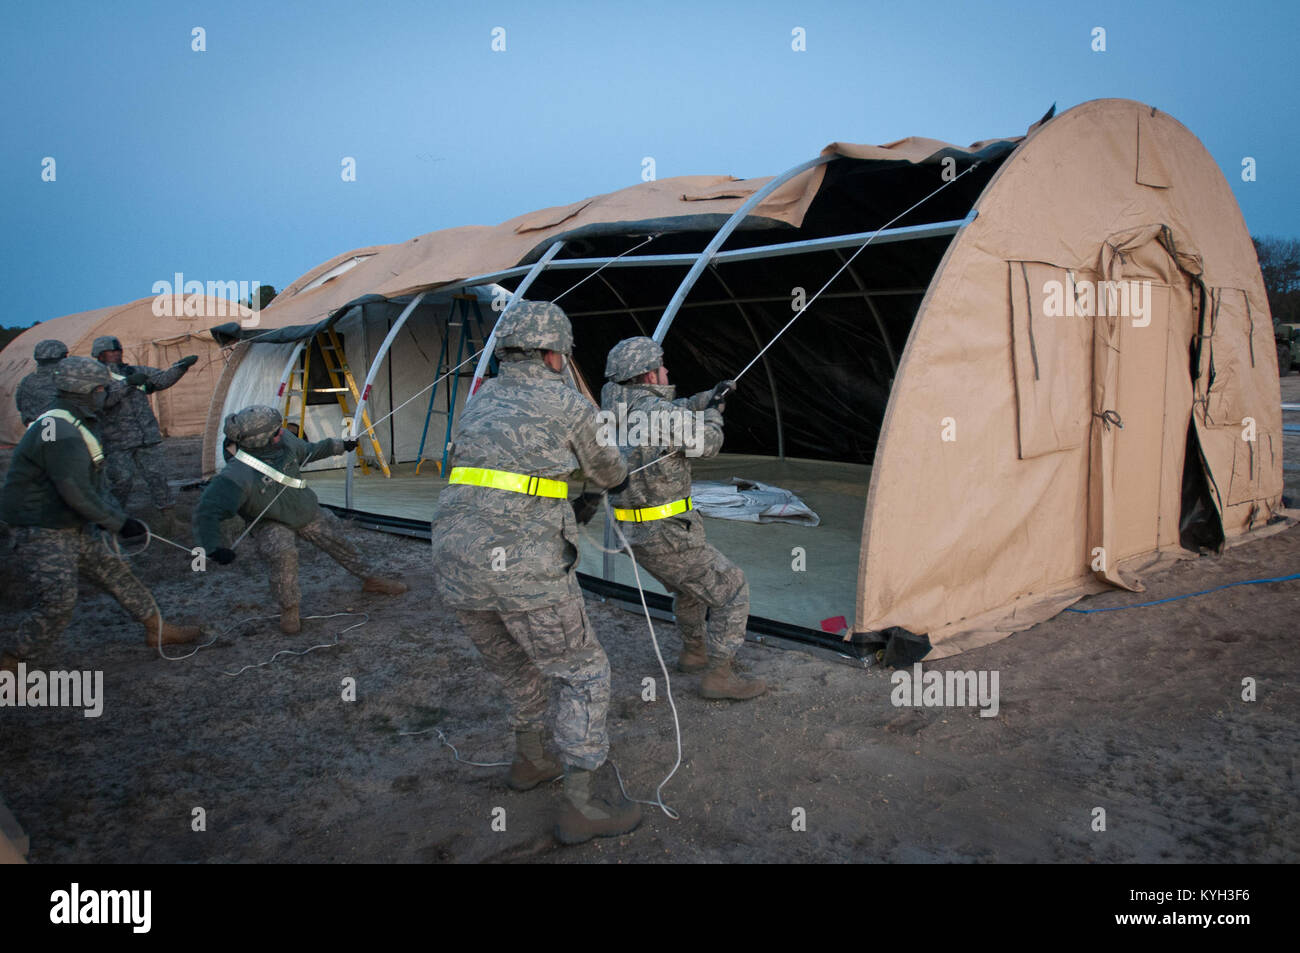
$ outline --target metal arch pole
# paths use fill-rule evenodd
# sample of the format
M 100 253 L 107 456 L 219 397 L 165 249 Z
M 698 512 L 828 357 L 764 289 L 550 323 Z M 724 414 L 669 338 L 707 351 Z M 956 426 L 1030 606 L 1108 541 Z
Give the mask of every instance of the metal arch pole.
M 285 395 L 286 388 L 292 373 L 305 345 L 312 339 L 306 338 L 297 342 L 283 370 L 277 388 L 276 398 L 278 402 Z M 304 375 L 302 399 L 305 418 L 306 395 L 307 383 Z
M 353 416 L 350 437 L 357 438 L 361 417 L 366 405 L 372 384 L 395 338 L 411 314 L 428 292 L 421 292 L 406 306 L 386 335 L 369 369 Z
M 755 260 L 782 255 L 812 252 L 838 247 L 857 247 L 870 237 L 877 246 L 887 243 L 956 234 L 962 226 L 974 220 L 974 212 L 967 219 L 811 239 L 723 251 L 713 255 L 716 263 Z M 594 269 L 600 267 L 624 268 L 629 267 L 690 267 L 697 259 L 697 254 L 663 254 L 665 255 L 611 256 L 596 258 L 575 258 L 552 262 L 552 271 Z M 520 266 L 477 275 L 440 285 L 438 292 L 449 293 L 486 284 L 499 282 L 526 275 L 533 266 Z
M 882 317 L 870 294 L 866 294 L 865 299 L 866 303 L 874 318 L 884 338 L 886 347 L 887 353 L 891 361 L 892 369 L 896 377 L 898 369 L 897 359 L 887 334 Z
M 641 335 L 645 337 L 645 330 L 639 319 L 626 300 L 621 294 L 608 280 L 603 274 L 599 274 L 598 276 L 607 288 L 617 299 L 622 306 L 625 312 L 631 316 Z
M 773 402 L 777 439 L 778 459 L 784 462 L 785 456 L 783 423 L 778 393 L 775 379 L 768 358 L 765 354 L 762 359 L 763 366 L 768 380 Z M 734 302 L 752 337 L 756 346 L 761 348 L 762 344 L 744 306 L 738 301 Z M 711 265 L 709 270 L 727 295 L 734 297 L 732 291 L 722 278 L 715 267 Z
M 406 306 L 384 339 L 376 356 L 368 369 L 364 384 L 354 412 L 349 437 L 356 440 L 359 426 L 373 381 L 393 341 L 411 314 L 428 292 L 421 292 Z M 347 457 L 347 467 L 345 485 L 345 508 L 352 510 L 353 483 L 355 464 L 355 454 L 349 453 Z M 362 321 L 366 319 L 362 309 Z M 346 353 L 341 358 L 346 361 Z M 393 397 L 390 393 L 390 405 Z
M 846 269 L 862 294 L 868 309 L 874 317 L 891 363 L 891 367 L 896 375 L 898 366 L 896 357 L 881 315 L 871 299 L 871 295 L 852 267 L 848 265 Z M 837 257 L 843 265 L 845 261 L 843 253 L 836 248 Z
M 476 366 L 471 385 L 466 397 L 466 405 L 472 400 L 488 367 L 493 354 L 496 330 L 501 318 L 519 301 L 533 282 L 564 246 L 564 241 L 557 241 L 549 247 L 539 260 L 535 263 L 513 293 L 498 318 L 484 345 L 483 351 Z
M 837 155 L 822 155 L 802 163 L 775 177 L 746 200 L 719 229 L 707 246 L 699 255 L 667 306 L 652 336 L 655 341 L 661 343 L 686 297 L 717 251 L 749 212 L 778 187 L 803 172 L 829 162 Z
M 285 365 L 280 378 L 277 390 L 277 397 L 283 397 L 285 387 L 289 377 L 299 357 L 304 346 L 311 338 L 306 338 L 296 343 L 291 355 Z
M 452 373 L 450 392 L 448 396 L 446 431 L 440 465 L 439 474 L 448 474 L 449 450 L 453 427 L 455 406 L 461 373 Z M 448 364 L 449 367 L 458 367 L 462 362 L 462 354 L 467 345 L 472 348 L 473 342 L 469 325 L 471 316 L 469 306 L 464 298 L 456 298 L 452 304 L 459 305 L 461 314 L 460 330 L 455 365 Z M 473 301 L 477 310 L 478 300 L 476 295 Z M 450 332 L 450 322 L 448 322 L 448 332 Z

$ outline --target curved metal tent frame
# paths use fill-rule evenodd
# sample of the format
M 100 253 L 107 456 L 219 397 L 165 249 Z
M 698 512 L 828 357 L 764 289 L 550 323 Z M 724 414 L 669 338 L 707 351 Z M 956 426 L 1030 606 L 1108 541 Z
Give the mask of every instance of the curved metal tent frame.
M 700 276 L 716 255 L 721 246 L 750 211 L 781 185 L 803 172 L 829 162 L 837 156 L 829 153 L 804 162 L 775 177 L 744 202 L 717 231 L 714 237 L 698 256 L 667 306 L 652 336 L 655 341 L 661 343 L 686 297 Z
M 843 260 L 838 249 L 858 246 L 870 239 L 877 244 L 956 234 L 972 217 L 960 220 L 790 242 L 760 245 L 731 251 L 719 250 L 754 208 L 781 186 L 804 172 L 840 158 L 832 152 L 801 162 L 768 181 L 722 223 L 700 253 L 631 256 L 627 255 L 556 260 L 566 241 L 555 239 L 536 262 L 446 284 L 435 289 L 440 294 L 460 291 L 523 276 L 501 313 L 506 314 L 544 271 L 592 270 L 592 274 L 607 267 L 690 267 L 660 317 L 651 336 L 661 343 L 700 277 L 708 269 L 725 293 L 725 300 L 708 304 L 733 304 L 757 345 L 762 347 L 745 305 L 758 302 L 737 297 L 718 272 L 718 265 L 795 254 L 832 250 Z M 374 380 L 398 333 L 431 288 L 413 296 L 391 327 L 370 364 L 348 433 L 356 438 Z M 773 403 L 778 460 L 786 456 L 780 397 L 767 356 L 762 359 Z M 487 372 L 494 351 L 496 321 L 477 362 L 466 402 L 472 400 Z M 872 293 L 852 270 L 851 277 L 883 337 L 892 367 L 897 368 L 897 358 L 885 332 L 882 320 L 871 299 Z M 589 316 L 599 313 L 626 313 L 640 326 L 635 311 L 656 309 L 632 308 L 603 274 L 601 279 L 623 306 L 608 312 L 580 312 Z M 348 457 L 345 503 L 351 508 L 354 462 Z M 290 359 L 281 378 L 286 377 L 294 358 Z
M 530 269 L 512 294 L 501 314 L 503 316 L 520 300 L 525 292 L 564 246 L 564 241 L 556 241 Z M 467 404 L 473 398 L 489 366 L 493 354 L 497 324 L 494 323 L 476 367 L 466 399 Z

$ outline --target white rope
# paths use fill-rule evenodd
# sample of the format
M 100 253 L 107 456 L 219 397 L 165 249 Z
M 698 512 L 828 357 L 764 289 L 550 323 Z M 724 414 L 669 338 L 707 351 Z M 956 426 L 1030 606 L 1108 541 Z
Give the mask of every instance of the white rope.
M 224 676 L 236 677 L 245 671 L 270 665 L 282 656 L 302 656 L 318 649 L 335 647 L 340 644 L 340 636 L 369 622 L 369 614 L 344 612 L 330 614 L 303 616 L 302 621 L 361 616 L 361 620 L 337 632 L 333 642 L 314 645 L 302 650 L 282 649 L 265 661 L 244 666 L 235 672 L 223 671 Z M 278 619 L 279 615 L 252 617 L 240 620 L 220 631 L 208 640 L 195 646 L 184 655 L 168 656 L 163 649 L 163 620 L 161 610 L 149 589 L 144 587 L 153 608 L 153 617 L 158 620 L 158 643 L 156 647 L 160 657 L 169 661 L 181 661 L 191 658 L 201 650 L 212 646 L 223 636 L 250 622 Z M 146 529 L 146 542 L 140 549 L 130 552 L 124 552 L 116 536 L 112 534 L 101 534 L 101 539 L 110 554 L 119 558 L 132 558 L 143 553 L 154 538 L 191 554 L 190 548 L 154 533 L 142 522 Z
M 628 477 L 637 473 L 676 455 L 680 451 L 671 451 L 653 459 L 647 463 L 628 471 Z
M 655 789 L 655 800 L 644 800 L 631 797 L 628 793 L 617 765 L 611 758 L 610 762 L 624 797 L 631 802 L 657 807 L 668 817 L 675 820 L 681 817 L 678 812 L 664 803 L 662 796 L 663 789 L 679 769 L 682 759 L 681 737 L 679 716 L 672 693 L 671 680 L 658 643 L 640 579 L 635 557 L 625 536 L 615 521 L 614 526 L 623 546 L 618 549 L 609 549 L 594 540 L 584 531 L 584 539 L 603 552 L 612 554 L 626 552 L 632 560 L 634 575 L 655 653 L 665 680 L 665 689 L 673 716 L 676 752 L 676 759 L 672 768 Z M 496 767 L 509 766 L 511 762 L 485 762 L 471 761 L 461 757 L 456 747 L 449 742 L 441 729 L 434 727 L 415 731 L 399 731 L 398 736 L 415 736 L 433 731 L 437 732 L 440 742 L 452 750 L 455 762 L 478 767 Z M 607 495 L 604 500 L 608 520 L 614 519 Z
M 128 551 L 122 548 L 122 541 L 116 534 L 102 533 L 101 539 L 111 555 L 121 558 L 133 558 L 140 555 L 148 548 L 150 543 L 155 539 L 182 550 L 188 554 L 192 554 L 191 548 L 155 533 L 143 521 L 139 521 L 145 526 L 145 542 L 139 549 Z M 127 542 L 136 538 L 132 537 Z
M 621 790 L 625 798 L 635 803 L 659 807 L 665 815 L 674 820 L 679 819 L 679 813 L 665 804 L 662 798 L 662 790 L 675 774 L 682 762 L 682 754 L 680 724 L 678 713 L 672 693 L 670 677 L 659 646 L 640 579 L 638 565 L 631 546 L 614 517 L 612 506 L 607 494 L 604 498 L 606 518 L 611 524 L 622 545 L 622 549 L 631 559 L 636 587 L 638 591 L 653 647 L 665 681 L 665 690 L 673 716 L 676 751 L 676 759 L 672 768 L 655 789 L 655 800 L 645 800 L 632 798 L 627 791 L 616 763 L 611 759 L 610 763 L 613 768 Z M 603 552 L 619 552 L 608 550 L 602 545 L 596 544 Z
M 460 757 L 457 748 L 448 741 L 442 731 L 436 727 L 414 731 L 398 731 L 398 736 L 413 736 L 422 734 L 432 731 L 436 731 L 441 742 L 452 750 L 455 761 L 467 765 L 481 767 L 493 767 L 510 766 L 512 762 L 501 761 L 495 762 L 483 762 L 467 760 Z
M 887 222 L 870 235 L 841 266 L 832 276 L 795 314 L 786 324 L 731 381 L 738 382 L 786 331 L 813 303 L 849 266 L 858 255 L 880 234 L 894 223 L 949 186 L 980 164 L 976 162 Z
M 598 267 L 553 299 L 551 303 L 556 303 L 562 298 L 591 278 L 594 277 L 611 264 L 657 238 L 662 232 L 649 235 L 645 240 L 621 253 Z
M 395 414 L 408 404 L 440 383 L 452 374 L 481 355 L 484 349 L 480 348 L 469 357 L 432 382 L 418 391 L 387 414 L 371 422 L 371 429 Z
M 257 523 L 262 517 L 289 487 L 285 484 L 275 496 L 250 524 L 245 529 L 230 547 L 232 552 L 252 530 Z
M 870 235 L 823 285 L 768 342 L 754 357 L 732 380 L 733 385 L 740 380 L 815 301 L 849 266 L 853 261 L 874 239 L 891 225 L 952 184 L 981 163 L 976 162 L 950 180 L 919 200 L 910 207 L 887 222 Z M 669 453 L 656 458 L 641 466 L 629 471 L 629 476 L 669 459 L 675 454 Z
M 480 348 L 466 359 L 435 380 L 418 391 L 387 414 L 371 422 L 371 429 L 395 414 L 408 404 L 440 383 L 453 373 L 480 356 L 485 348 Z M 611 263 L 641 247 L 659 235 L 655 234 L 650 236 L 642 242 L 617 256 L 599 267 L 560 294 L 552 302 L 556 302 L 565 295 L 574 290 L 584 282 L 597 274 Z
M 361 616 L 360 620 L 335 633 L 334 640 L 329 643 L 320 643 L 301 650 L 281 649 L 265 661 L 244 666 L 233 672 L 223 670 L 222 674 L 231 677 L 236 677 L 246 671 L 270 665 L 282 656 L 302 656 L 319 649 L 337 647 L 340 643 L 340 636 L 369 622 L 369 613 L 341 612 L 301 617 L 303 621 L 329 619 L 343 617 L 354 617 Z M 225 632 L 247 622 L 278 618 L 278 616 L 265 616 L 243 620 L 228 628 Z

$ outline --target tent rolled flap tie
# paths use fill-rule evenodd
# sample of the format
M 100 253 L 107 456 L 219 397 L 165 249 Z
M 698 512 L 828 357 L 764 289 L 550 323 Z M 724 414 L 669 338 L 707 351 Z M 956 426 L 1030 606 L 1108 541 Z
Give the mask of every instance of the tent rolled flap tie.
M 1140 588 L 1139 574 L 1206 548 L 1217 550 L 1290 518 L 1282 508 L 1282 422 L 1271 323 L 1256 254 L 1230 187 L 1201 142 L 1175 119 L 1139 102 L 1091 101 L 1033 124 L 1025 134 L 959 146 L 916 136 L 880 146 L 837 143 L 774 179 L 690 176 L 662 179 L 485 227 L 455 228 L 337 256 L 293 283 L 249 330 L 234 322 L 211 329 L 217 341 L 234 345 L 209 407 L 203 462 L 209 474 L 222 465 L 218 436 L 224 415 L 252 403 L 272 403 L 295 350 L 330 330 L 351 367 L 366 369 L 364 399 L 376 438 L 365 459 L 387 460 L 392 478 L 348 474 L 337 458 L 310 466 L 320 500 L 374 528 L 425 536 L 446 475 L 419 461 L 443 457 L 457 415 L 488 367 L 493 341 L 465 316 L 478 308 L 489 328 L 507 299 L 559 299 L 574 325 L 573 383 L 590 395 L 609 348 L 625 337 L 654 334 L 683 395 L 752 370 L 727 402 L 725 453 L 691 462 L 696 481 L 776 486 L 804 503 L 820 525 L 711 520 L 710 540 L 745 569 L 751 588 L 750 630 L 833 650 L 853 661 L 940 659 L 1042 622 L 1091 592 Z M 586 546 L 579 569 L 588 590 L 639 607 L 629 559 Z M 287 415 L 314 440 L 359 428 L 332 395 L 301 394 Z M 478 368 L 449 369 L 481 349 Z M 647 582 L 652 607 L 671 604 Z

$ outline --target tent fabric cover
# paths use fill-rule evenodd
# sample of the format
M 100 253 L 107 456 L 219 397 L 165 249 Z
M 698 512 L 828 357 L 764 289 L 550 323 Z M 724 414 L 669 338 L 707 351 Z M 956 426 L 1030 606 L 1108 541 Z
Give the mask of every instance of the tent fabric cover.
M 1050 617 L 1081 596 L 1111 586 L 1138 588 L 1141 572 L 1186 554 L 1179 541 L 1184 487 L 1221 523 L 1224 545 L 1273 530 L 1281 510 L 1281 420 L 1269 314 L 1254 249 L 1228 183 L 1197 138 L 1166 114 L 1129 100 L 1096 100 L 1034 125 L 1023 139 L 990 140 L 964 148 L 918 137 L 876 147 L 833 142 L 827 153 L 862 162 L 934 163 L 950 155 L 999 159 L 957 236 L 917 251 L 926 267 L 909 266 L 904 245 L 872 256 L 926 287 L 893 371 L 878 435 L 870 434 L 871 472 L 863 518 L 853 633 L 903 631 L 927 636 L 935 659 L 993 641 Z M 391 299 L 516 266 L 538 255 L 559 237 L 598 234 L 635 238 L 637 223 L 720 223 L 768 180 L 685 175 L 519 216 L 498 226 L 454 228 L 383 247 L 318 286 L 282 295 L 262 314 L 262 329 L 311 327 L 367 293 Z M 773 241 L 771 232 L 801 228 L 825 181 L 837 198 L 863 179 L 837 161 L 796 175 L 755 207 L 730 247 Z M 1101 287 L 1141 287 L 1145 322 L 1128 315 L 1063 316 L 1051 308 L 1046 288 Z M 396 399 L 428 382 L 432 368 L 404 348 L 414 376 L 409 390 L 393 383 Z M 862 196 L 860 219 L 873 221 L 891 204 L 884 195 Z M 256 341 L 239 345 L 227 379 L 260 347 Z M 863 422 L 830 416 L 848 445 Z M 678 321 L 664 343 L 699 329 Z M 314 271 L 322 277 L 348 259 L 340 255 Z M 803 399 L 817 402 L 816 375 Z M 1242 439 L 1249 418 L 1255 439 Z M 801 322 L 819 321 L 815 308 Z
M 936 658 L 989 642 L 1041 620 L 1105 582 L 1135 588 L 1131 572 L 1179 554 L 1179 510 L 1189 421 L 1195 429 L 1213 499 L 1229 542 L 1281 514 L 1281 411 L 1268 307 L 1254 247 L 1227 181 L 1202 144 L 1174 118 L 1134 101 L 1098 100 L 1078 106 L 1033 132 L 998 172 L 976 204 L 977 217 L 954 239 L 917 315 L 890 398 L 867 501 L 856 631 L 898 627 L 929 634 Z M 1049 282 L 1150 281 L 1148 317 L 1047 317 L 1042 287 Z M 1200 327 L 1209 336 L 1194 370 L 1189 355 Z M 1037 334 L 1037 374 L 1024 346 L 1031 326 Z M 1255 440 L 1242 439 L 1247 416 L 1255 421 Z M 1107 424 L 1105 411 L 1117 411 L 1124 428 Z M 944 440 L 945 420 L 955 425 L 955 439 Z M 1029 274 L 1031 304 L 1022 287 Z
M 16 390 L 23 377 L 37 367 L 31 353 L 38 342 L 49 337 L 66 343 L 70 355 L 87 356 L 96 336 L 113 335 L 122 341 L 126 363 L 165 367 L 187 354 L 196 354 L 200 359 L 175 386 L 150 397 L 164 437 L 197 435 L 204 431 L 210 397 L 224 369 L 222 349 L 207 329 L 216 316 L 235 313 L 235 306 L 223 300 L 203 297 L 202 317 L 154 315 L 155 297 L 147 297 L 122 305 L 64 316 L 40 322 L 17 337 L 0 354 L 0 442 L 17 443 L 24 431 L 15 403 Z
M 528 213 L 494 226 L 465 226 L 428 233 L 398 244 L 372 247 L 336 256 L 292 284 L 261 314 L 268 327 L 315 324 L 343 305 L 370 293 L 393 299 L 480 275 L 532 262 L 556 239 L 595 234 L 608 225 L 625 234 L 635 225 L 653 231 L 716 229 L 772 177 L 738 180 L 730 176 L 688 175 L 655 180 L 565 205 Z M 867 160 L 911 163 L 938 162 L 945 155 L 976 155 L 1020 141 L 1015 137 L 985 140 L 966 147 L 913 136 L 882 146 L 831 143 L 822 153 Z M 752 227 L 798 227 L 821 186 L 826 166 L 821 165 L 795 176 L 768 195 L 748 216 L 745 223 Z M 297 291 L 341 261 L 369 252 L 375 252 L 342 275 L 308 291 Z

